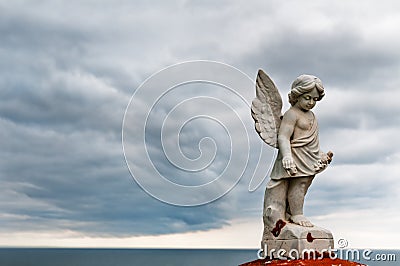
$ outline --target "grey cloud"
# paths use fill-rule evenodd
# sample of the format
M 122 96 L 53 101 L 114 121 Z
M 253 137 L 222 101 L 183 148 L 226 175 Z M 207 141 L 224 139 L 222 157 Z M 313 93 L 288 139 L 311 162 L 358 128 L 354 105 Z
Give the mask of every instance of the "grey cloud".
M 382 71 L 392 71 L 392 76 L 396 75 L 393 68 L 399 65 L 398 54 L 396 50 L 388 50 L 383 47 L 372 47 L 360 36 L 358 32 L 348 28 L 339 30 L 332 33 L 323 33 L 301 32 L 297 31 L 294 24 L 292 29 L 286 29 L 285 35 L 280 34 L 271 40 L 266 37 L 264 42 L 259 45 L 259 48 L 254 50 L 252 55 L 246 57 L 246 63 L 254 65 L 263 66 L 267 71 L 271 71 L 280 83 L 287 85 L 285 90 L 289 90 L 289 86 L 294 78 L 303 73 L 312 73 L 322 79 L 326 86 L 335 86 L 339 88 L 354 88 L 354 85 L 363 86 L 362 90 L 373 90 L 377 86 L 382 84 Z M 385 75 L 391 76 L 389 72 Z
M 250 217 L 261 217 L 263 188 L 249 194 L 247 189 L 256 158 L 250 153 L 249 167 L 244 176 L 232 191 L 212 204 L 190 208 L 172 206 L 158 201 L 145 193 L 131 178 L 124 161 L 120 140 L 122 117 L 130 96 L 142 81 L 156 71 L 170 64 L 190 59 L 212 59 L 230 63 L 254 76 L 258 68 L 264 68 L 277 83 L 282 91 L 286 91 L 293 79 L 300 73 L 309 72 L 321 77 L 327 88 L 327 95 L 316 112 L 320 120 L 322 142 L 330 145 L 336 154 L 334 163 L 338 166 L 348 166 L 348 172 L 356 169 L 354 165 L 387 163 L 385 159 L 398 152 L 395 134 L 398 130 L 398 108 L 393 98 L 398 98 L 391 90 L 397 90 L 399 58 L 398 51 L 384 44 L 393 41 L 392 35 L 373 45 L 357 25 L 345 27 L 348 18 L 345 13 L 334 31 L 318 32 L 299 30 L 296 20 L 284 24 L 279 18 L 279 12 L 287 7 L 276 4 L 275 8 L 268 8 L 271 3 L 261 2 L 249 5 L 223 3 L 220 9 L 203 2 L 186 2 L 175 4 L 124 1 L 102 4 L 95 1 L 72 3 L 61 1 L 34 5 L 14 2 L 2 5 L 0 17 L 0 32 L 2 39 L 0 46 L 0 76 L 1 176 L 1 198 L 2 230 L 7 231 L 71 229 L 92 236 L 121 236 L 172 233 L 220 228 L 233 218 Z M 316 182 L 310 191 L 308 212 L 319 214 L 322 207 L 330 204 L 322 213 L 326 213 L 343 208 L 366 207 L 362 197 L 366 195 L 377 201 L 390 198 L 392 184 L 386 180 L 379 189 L 374 189 L 371 179 L 353 195 L 354 184 L 338 183 L 329 168 L 323 177 L 330 181 Z M 160 135 L 150 127 L 146 136 L 152 158 L 164 173 L 184 181 L 186 176 L 168 163 L 160 150 Z M 182 148 L 189 156 L 197 156 L 198 148 L 190 141 L 215 132 L 214 127 L 201 123 L 202 129 L 186 127 L 182 134 Z M 210 179 L 222 170 L 228 151 L 222 153 L 208 173 Z M 372 135 L 376 137 L 366 152 L 365 147 Z M 360 100 L 356 95 L 369 92 L 371 98 L 365 97 Z M 346 131 L 360 133 L 344 139 Z M 390 103 L 383 106 L 374 104 L 375 100 Z M 344 100 L 347 90 L 356 92 Z M 147 106 L 139 105 L 136 110 L 140 113 Z M 381 145 L 377 139 L 392 139 Z M 170 106 L 157 109 L 163 114 Z M 182 94 L 174 97 L 184 98 L 189 94 Z M 362 141 L 353 144 L 352 137 Z M 240 137 L 236 132 L 232 132 L 233 137 Z

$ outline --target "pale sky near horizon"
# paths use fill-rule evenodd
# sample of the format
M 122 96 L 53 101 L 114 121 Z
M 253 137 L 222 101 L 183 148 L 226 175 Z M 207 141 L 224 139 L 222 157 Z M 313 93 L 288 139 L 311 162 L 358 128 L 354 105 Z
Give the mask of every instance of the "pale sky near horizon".
M 0 246 L 130 247 L 241 248 L 259 248 L 262 229 L 262 200 L 266 181 L 254 192 L 248 192 L 249 179 L 256 163 L 251 155 L 246 166 L 251 168 L 230 192 L 221 198 L 201 206 L 183 207 L 164 203 L 146 193 L 133 179 L 125 162 L 121 140 L 122 120 L 131 97 L 142 83 L 152 75 L 169 66 L 193 60 L 210 60 L 233 66 L 254 80 L 258 69 L 263 68 L 278 85 L 287 109 L 286 95 L 293 80 L 301 73 L 315 74 L 323 81 L 327 95 L 315 108 L 320 127 L 321 148 L 336 153 L 332 165 L 315 179 L 306 200 L 305 214 L 318 225 L 330 229 L 336 239 L 343 238 L 349 242 L 349 247 L 370 248 L 398 248 L 399 231 L 400 157 L 400 49 L 400 3 L 396 1 L 243 1 L 59 1 L 0 1 L 0 157 Z M 232 95 L 208 84 L 197 84 L 182 91 L 177 88 L 174 94 L 167 94 L 147 125 L 146 141 L 131 135 L 133 142 L 145 144 L 155 168 L 169 179 L 187 186 L 210 182 L 224 171 L 229 161 L 232 172 L 238 172 L 247 147 L 239 123 L 235 124 L 230 112 L 211 103 L 190 106 L 193 113 L 186 113 L 185 100 L 208 96 L 238 107 L 238 114 L 246 113 Z M 182 153 L 193 159 L 200 154 L 212 154 L 213 143 L 219 147 L 211 166 L 189 175 L 171 164 L 162 149 L 175 143 L 162 143 L 159 128 L 165 115 L 173 110 L 177 117 L 171 117 L 165 130 L 182 130 L 179 141 Z M 139 175 L 151 174 L 151 167 L 144 162 L 146 157 L 133 146 L 131 162 L 141 169 Z M 195 117 L 197 111 L 216 113 L 223 123 L 194 119 L 184 126 L 187 116 Z M 156 95 L 153 89 L 143 92 L 142 99 L 132 110 L 133 114 L 143 114 L 148 111 L 145 100 Z M 167 196 L 174 196 L 175 192 L 153 183 Z M 258 167 L 265 172 L 271 161 L 267 160 Z M 241 120 L 247 126 L 253 123 L 250 115 Z M 213 142 L 198 143 L 205 137 L 213 138 Z M 229 155 L 231 151 L 239 151 L 239 155 Z M 255 142 L 251 140 L 249 146 L 252 151 Z

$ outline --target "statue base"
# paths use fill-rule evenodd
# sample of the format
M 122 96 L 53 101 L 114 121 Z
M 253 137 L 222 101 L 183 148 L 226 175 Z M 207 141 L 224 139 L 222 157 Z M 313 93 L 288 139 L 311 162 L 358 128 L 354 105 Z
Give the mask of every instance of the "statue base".
M 272 259 L 277 258 L 305 259 L 314 258 L 322 258 L 330 253 L 333 248 L 334 250 L 334 242 L 332 234 L 329 230 L 317 226 L 309 227 L 305 227 L 295 224 L 286 222 L 279 220 L 271 231 L 267 230 L 263 233 L 263 238 L 261 242 L 261 248 L 263 251 L 264 257 Z

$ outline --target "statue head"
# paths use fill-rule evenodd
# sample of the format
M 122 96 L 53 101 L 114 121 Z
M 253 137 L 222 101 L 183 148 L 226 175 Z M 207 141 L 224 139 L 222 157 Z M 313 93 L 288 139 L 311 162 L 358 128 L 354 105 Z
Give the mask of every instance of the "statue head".
M 321 80 L 313 75 L 309 75 L 303 74 L 296 78 L 292 84 L 292 87 L 290 92 L 288 95 L 289 99 L 289 103 L 293 106 L 297 103 L 299 97 L 304 94 L 306 93 L 310 93 L 315 87 L 319 95 L 319 101 L 323 98 L 325 94 L 323 85 Z

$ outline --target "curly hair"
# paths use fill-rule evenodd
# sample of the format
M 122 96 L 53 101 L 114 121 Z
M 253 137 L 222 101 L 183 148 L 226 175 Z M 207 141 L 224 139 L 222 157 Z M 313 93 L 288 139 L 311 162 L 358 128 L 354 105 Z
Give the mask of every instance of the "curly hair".
M 316 88 L 319 95 L 319 101 L 323 98 L 325 94 L 323 85 L 321 80 L 318 78 L 312 75 L 307 75 L 303 74 L 296 78 L 292 84 L 292 87 L 290 93 L 288 94 L 289 102 L 292 106 L 294 106 L 298 100 L 299 97 L 304 94 L 307 93 L 311 92 L 314 88 Z

